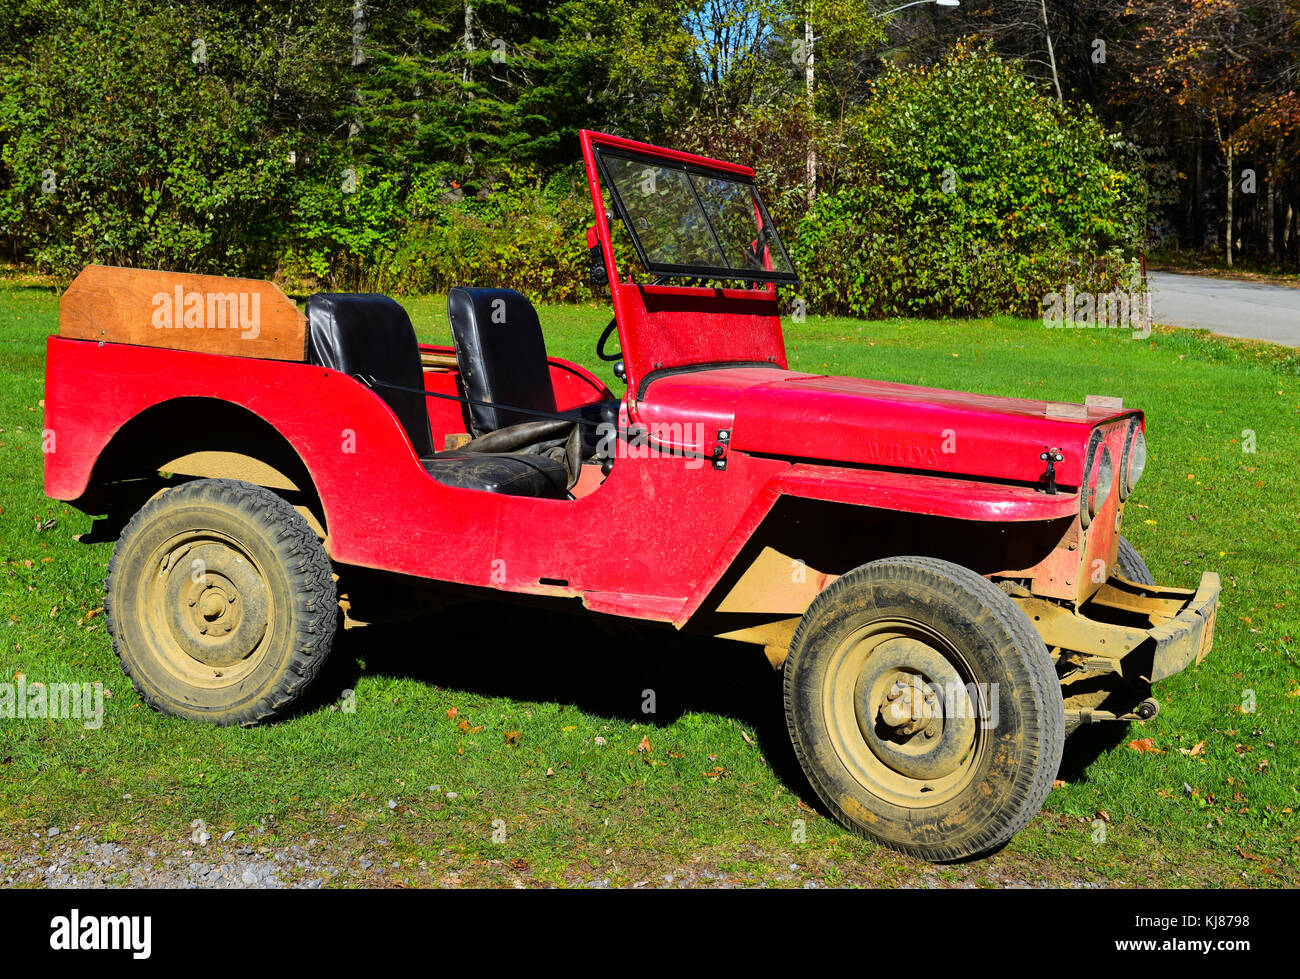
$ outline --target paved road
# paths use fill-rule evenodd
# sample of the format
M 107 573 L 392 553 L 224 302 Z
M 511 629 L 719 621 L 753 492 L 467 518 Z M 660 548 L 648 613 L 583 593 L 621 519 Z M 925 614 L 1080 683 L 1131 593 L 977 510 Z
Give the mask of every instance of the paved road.
M 1157 323 L 1186 327 L 1197 327 L 1232 336 L 1270 341 L 1281 344 L 1300 347 L 1300 289 L 1247 282 L 1152 271 L 1148 276 L 1152 294 L 1152 319 Z

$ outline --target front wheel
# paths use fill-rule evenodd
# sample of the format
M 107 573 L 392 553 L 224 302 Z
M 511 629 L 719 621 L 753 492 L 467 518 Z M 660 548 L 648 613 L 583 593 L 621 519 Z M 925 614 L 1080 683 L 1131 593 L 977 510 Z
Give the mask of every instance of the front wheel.
M 1127 539 L 1121 536 L 1118 541 L 1117 556 L 1117 564 L 1120 571 L 1123 576 L 1136 584 L 1154 586 L 1155 580 L 1145 561 L 1139 553 Z
M 1064 711 L 1058 681 L 1046 648 L 1026 616 L 999 588 L 971 570 L 933 558 L 899 557 L 869 563 L 834 581 L 809 607 L 796 630 L 784 668 L 786 718 L 795 750 L 815 792 L 848 829 L 901 851 L 932 861 L 959 860 L 997 848 L 1030 822 L 1049 793 L 1060 762 L 1064 740 Z
M 300 697 L 317 674 L 332 645 L 338 618 L 336 589 L 328 556 L 306 520 L 286 501 L 266 489 L 234 480 L 202 479 L 157 494 L 129 521 L 116 545 L 108 569 L 104 610 L 115 651 L 135 689 L 149 705 L 170 715 L 222 725 L 248 725 L 276 717 Z

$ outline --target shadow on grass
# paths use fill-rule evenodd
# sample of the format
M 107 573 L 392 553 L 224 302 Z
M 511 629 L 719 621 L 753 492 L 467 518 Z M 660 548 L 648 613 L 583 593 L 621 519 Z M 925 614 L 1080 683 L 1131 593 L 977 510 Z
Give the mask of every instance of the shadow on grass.
M 375 624 L 340 631 L 331 658 L 303 709 L 310 711 L 332 702 L 364 676 L 390 676 L 469 693 L 521 701 L 572 705 L 590 715 L 666 728 L 690 712 L 711 713 L 733 718 L 754 736 L 764 758 L 784 785 L 828 818 L 832 818 L 806 780 L 790 743 L 784 715 L 781 672 L 773 670 L 757 647 L 673 630 L 635 620 L 598 617 L 512 603 L 475 599 L 443 613 L 402 622 Z M 1124 742 L 1129 730 L 1128 724 L 1097 724 L 1083 728 L 1067 739 L 1058 777 L 1072 783 L 1086 782 L 1089 765 Z M 649 690 L 654 692 L 654 713 L 642 711 Z
M 1058 778 L 1067 782 L 1082 784 L 1088 781 L 1087 768 L 1100 757 L 1109 753 L 1131 738 L 1130 725 L 1125 722 L 1105 722 L 1084 726 L 1067 739 L 1059 771 Z
M 308 709 L 333 701 L 362 676 L 392 676 L 486 696 L 570 705 L 595 716 L 668 728 L 689 712 L 711 713 L 733 718 L 754 737 L 766 761 L 786 786 L 811 804 L 817 804 L 790 744 L 784 716 L 781 673 L 772 669 L 757 646 L 689 634 L 634 620 L 588 616 L 511 603 L 472 601 L 442 615 L 430 615 L 404 622 L 376 624 L 341 631 Z M 655 712 L 642 711 L 652 690 Z

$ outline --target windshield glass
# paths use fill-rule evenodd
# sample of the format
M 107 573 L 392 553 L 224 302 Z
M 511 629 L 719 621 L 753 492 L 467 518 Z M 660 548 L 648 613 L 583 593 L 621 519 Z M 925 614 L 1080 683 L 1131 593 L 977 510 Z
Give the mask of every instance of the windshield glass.
M 661 275 L 743 280 L 753 282 L 797 282 L 797 276 L 753 183 L 746 178 L 663 159 L 601 148 L 597 150 L 598 164 L 617 211 L 630 235 L 639 257 L 647 271 Z

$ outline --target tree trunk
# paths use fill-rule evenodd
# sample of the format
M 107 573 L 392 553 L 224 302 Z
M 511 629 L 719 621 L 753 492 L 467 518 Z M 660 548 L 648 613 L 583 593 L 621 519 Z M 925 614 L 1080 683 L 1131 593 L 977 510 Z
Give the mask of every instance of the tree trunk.
M 463 43 L 465 55 L 465 59 L 462 77 L 463 91 L 466 103 L 472 101 L 474 96 L 470 88 L 472 78 L 471 69 L 471 59 L 475 50 L 472 31 L 474 11 L 472 5 L 466 4 L 464 10 L 464 28 Z M 467 174 L 472 171 L 474 160 L 471 146 L 467 137 L 464 149 L 464 163 Z
M 1204 145 L 1200 125 L 1198 121 L 1196 138 L 1194 142 L 1195 152 L 1194 205 L 1194 221 L 1192 229 L 1192 242 L 1194 251 L 1199 254 L 1205 247 L 1206 243 L 1205 222 L 1203 203 L 1205 190 L 1203 165 L 1204 151 Z
M 1282 147 L 1280 136 L 1276 141 L 1274 152 L 1270 162 L 1268 177 L 1267 210 L 1266 219 L 1267 254 L 1271 261 L 1277 261 L 1278 255 L 1276 237 L 1277 183 L 1280 171 L 1280 158 Z
M 812 16 L 812 0 L 808 0 L 806 8 L 805 29 L 806 62 L 805 69 L 805 82 L 807 111 L 810 123 L 814 116 L 814 87 L 815 83 L 814 62 L 814 46 L 815 40 Z M 806 183 L 808 204 L 812 206 L 816 195 L 816 173 L 817 159 L 815 142 L 809 138 L 806 160 Z
M 1230 142 L 1226 148 L 1227 172 L 1226 217 L 1226 263 L 1229 268 L 1233 266 L 1234 206 L 1234 199 L 1235 179 L 1233 146 Z
M 1044 27 L 1044 32 L 1053 82 L 1059 104 L 1064 102 L 1054 54 L 1054 47 L 1050 32 L 1047 13 L 1046 0 L 1040 0 L 1040 5 Z

